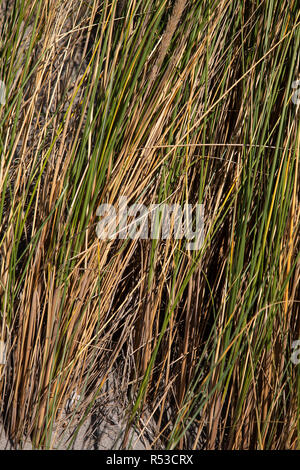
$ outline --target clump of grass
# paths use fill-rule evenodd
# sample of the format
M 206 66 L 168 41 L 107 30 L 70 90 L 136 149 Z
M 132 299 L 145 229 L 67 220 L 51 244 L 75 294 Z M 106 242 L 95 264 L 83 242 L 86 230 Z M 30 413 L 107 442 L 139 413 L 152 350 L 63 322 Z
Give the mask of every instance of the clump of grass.
M 151 448 L 222 449 L 299 449 L 299 367 L 290 361 L 292 342 L 299 337 L 299 158 L 300 134 L 298 108 L 292 101 L 292 83 L 299 75 L 300 17 L 296 2 L 274 2 L 156 1 L 39 1 L 5 1 L 1 8 L 0 78 L 6 85 L 6 102 L 0 108 L 0 251 L 1 338 L 6 347 L 6 362 L 0 371 L 1 413 L 8 434 L 18 447 L 29 437 L 37 449 L 55 447 L 54 424 L 61 419 L 74 392 L 77 398 L 74 413 L 83 421 L 101 395 L 112 371 L 118 373 L 127 413 L 127 429 L 122 445 L 130 448 L 132 427 L 143 435 L 152 424 Z M 98 240 L 95 234 L 97 206 L 102 202 L 117 204 L 120 195 L 126 195 L 130 203 L 202 203 L 205 207 L 205 241 L 200 251 L 188 252 L 181 240 Z

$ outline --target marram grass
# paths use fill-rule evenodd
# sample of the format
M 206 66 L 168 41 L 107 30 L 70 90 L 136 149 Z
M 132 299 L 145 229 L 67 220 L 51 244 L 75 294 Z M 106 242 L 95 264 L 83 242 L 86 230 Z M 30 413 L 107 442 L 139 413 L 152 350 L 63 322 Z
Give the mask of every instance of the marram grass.
M 9 0 L 1 2 L 0 78 L 7 93 L 0 106 L 0 302 L 1 342 L 6 346 L 5 360 L 0 366 L 1 419 L 11 440 L 19 447 L 29 438 L 36 449 L 56 447 L 55 424 L 61 419 L 75 389 L 78 396 L 73 414 L 81 425 L 104 395 L 111 373 L 118 378 L 126 418 L 120 447 L 131 448 L 133 428 L 146 437 L 150 449 L 300 449 L 300 366 L 291 361 L 293 342 L 300 339 L 299 276 L 299 167 L 300 135 L 299 106 L 294 98 L 294 82 L 300 78 L 300 15 L 297 1 L 231 1 L 131 0 L 125 1 Z M 96 210 L 100 203 L 117 204 L 121 194 L 132 203 L 156 204 L 199 203 L 205 206 L 205 239 L 200 251 L 186 251 L 181 239 L 99 240 L 96 236 Z

